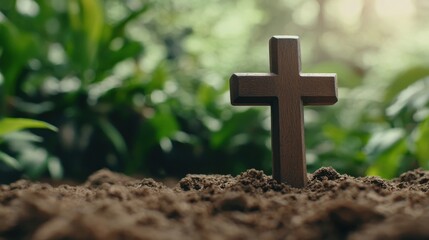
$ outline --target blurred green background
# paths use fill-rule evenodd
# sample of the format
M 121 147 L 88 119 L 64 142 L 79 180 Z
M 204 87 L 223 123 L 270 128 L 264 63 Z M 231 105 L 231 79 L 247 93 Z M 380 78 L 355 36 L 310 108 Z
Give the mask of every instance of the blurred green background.
M 180 177 L 188 173 L 223 173 L 236 174 L 248 168 L 256 168 L 271 172 L 269 107 L 230 107 L 228 79 L 232 72 L 268 72 L 268 40 L 273 35 L 299 35 L 301 42 L 303 72 L 338 73 L 340 103 L 327 107 L 306 107 L 305 112 L 307 162 L 310 173 L 321 166 L 332 166 L 340 172 L 356 176 L 375 175 L 391 178 L 406 170 L 418 167 L 429 169 L 429 24 L 429 2 L 425 0 L 290 0 L 268 1 L 246 0 L 214 1 L 132 0 L 1 0 L 0 5 L 0 119 L 0 155 L 0 182 L 9 182 L 24 176 L 33 179 L 49 177 L 81 180 L 96 170 L 105 167 L 126 173 L 158 177 Z M 35 125 L 16 122 L 9 118 L 32 119 L 52 124 L 38 127 L 58 128 L 57 132 L 41 129 L 24 129 Z M 1 131 L 11 129 L 22 131 Z

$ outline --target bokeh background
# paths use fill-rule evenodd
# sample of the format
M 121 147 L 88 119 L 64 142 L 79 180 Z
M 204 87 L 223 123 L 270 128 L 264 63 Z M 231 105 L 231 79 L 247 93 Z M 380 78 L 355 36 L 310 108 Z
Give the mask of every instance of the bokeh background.
M 182 1 L 166 0 L 0 0 L 0 118 L 26 118 L 46 122 L 58 128 L 57 132 L 41 129 L 28 129 L 0 135 L 0 182 L 9 182 L 22 177 L 34 179 L 49 177 L 81 180 L 96 170 L 106 167 L 115 171 L 158 177 L 180 177 L 188 173 L 209 173 L 236 174 L 248 168 L 264 169 L 268 175 L 271 171 L 270 133 L 270 115 L 268 107 L 234 107 L 230 106 L 228 80 L 232 72 L 268 72 L 268 40 L 273 35 L 300 35 L 303 72 L 338 73 L 340 102 L 330 107 L 305 107 L 305 124 L 308 168 L 310 172 L 322 166 L 332 166 L 340 172 L 356 176 L 373 175 L 391 178 L 406 170 L 418 167 L 429 169 L 429 59 L 429 2 L 425 0 L 290 0 L 268 1 L 249 0 L 211 1 L 189 0 Z M 0 129 L 10 129 L 10 122 L 0 124 Z

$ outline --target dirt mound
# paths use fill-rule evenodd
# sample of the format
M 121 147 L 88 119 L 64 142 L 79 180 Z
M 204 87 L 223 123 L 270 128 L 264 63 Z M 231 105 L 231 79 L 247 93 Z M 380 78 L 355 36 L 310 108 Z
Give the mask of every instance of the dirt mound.
M 151 179 L 135 179 L 103 169 L 89 177 L 86 183 L 79 186 L 62 185 L 55 187 L 47 184 L 37 183 L 21 180 L 11 184 L 0 186 L 0 239 L 429 239 L 429 229 L 426 225 L 429 220 L 429 172 L 420 169 L 402 174 L 399 178 L 389 181 L 374 177 L 355 178 L 340 174 L 331 168 L 322 168 L 309 175 L 310 182 L 305 189 L 297 189 L 278 183 L 261 171 L 249 170 L 235 177 L 227 175 L 187 175 L 173 189 Z

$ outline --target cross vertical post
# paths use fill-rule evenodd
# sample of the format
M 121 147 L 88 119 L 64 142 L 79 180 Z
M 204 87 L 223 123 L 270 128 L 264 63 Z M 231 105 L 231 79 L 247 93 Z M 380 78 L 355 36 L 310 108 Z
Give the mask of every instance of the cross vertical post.
M 337 89 L 336 74 L 307 74 L 301 73 L 299 39 L 295 36 L 275 36 L 270 39 L 270 73 L 236 73 L 231 76 L 230 83 L 231 104 L 236 105 L 271 106 L 273 178 L 278 181 L 300 188 L 306 186 L 307 180 L 307 175 L 305 154 L 303 105 L 331 105 L 337 102 Z

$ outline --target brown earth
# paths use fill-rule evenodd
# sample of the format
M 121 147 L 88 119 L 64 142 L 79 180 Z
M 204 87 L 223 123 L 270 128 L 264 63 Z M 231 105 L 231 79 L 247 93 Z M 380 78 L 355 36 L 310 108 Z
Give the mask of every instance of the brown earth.
M 387 181 L 374 177 L 356 178 L 339 174 L 330 168 L 321 168 L 313 174 L 309 174 L 310 181 L 306 189 L 296 189 L 278 183 L 258 170 L 249 170 L 236 177 L 220 175 L 190 175 L 182 179 L 175 187 L 171 188 L 151 179 L 135 179 L 104 170 L 95 173 L 83 185 L 77 186 L 64 185 L 53 187 L 49 184 L 35 183 L 23 180 L 7 185 L 0 186 L 0 239 L 198 239 L 429 239 L 429 171 L 418 170 L 405 173 L 395 180 Z

